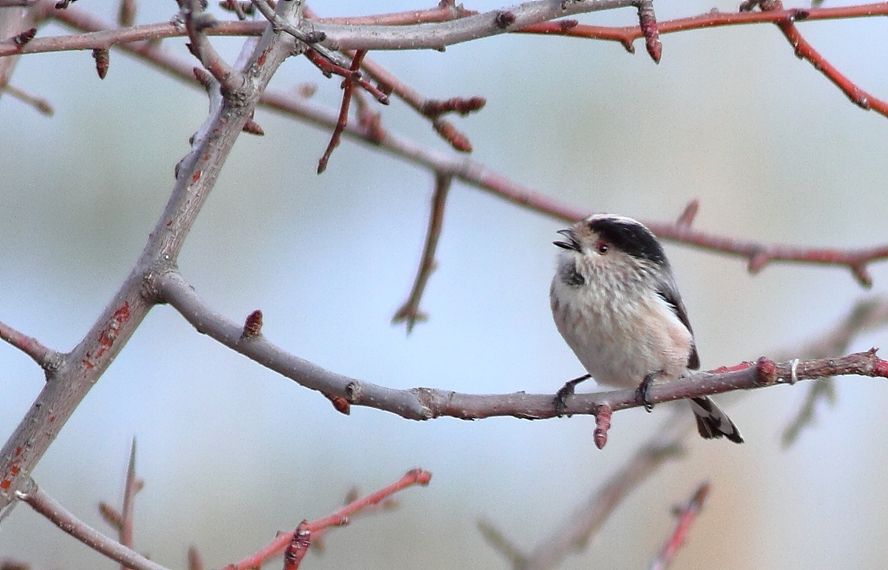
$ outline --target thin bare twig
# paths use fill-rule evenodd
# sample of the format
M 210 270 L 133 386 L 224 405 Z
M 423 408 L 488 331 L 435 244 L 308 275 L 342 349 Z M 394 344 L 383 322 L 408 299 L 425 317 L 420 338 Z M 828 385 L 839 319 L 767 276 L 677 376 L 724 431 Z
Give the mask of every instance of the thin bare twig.
M 360 50 L 356 52 L 349 69 L 350 73 L 342 82 L 343 95 L 338 119 L 327 147 L 319 161 L 316 173 L 320 174 L 324 172 L 330 157 L 334 149 L 339 145 L 342 133 L 347 126 L 348 120 L 349 109 L 355 82 L 358 76 L 362 58 L 366 55 L 366 51 Z
M 691 527 L 701 510 L 710 490 L 710 484 L 704 481 L 698 487 L 684 506 L 680 509 L 675 527 L 673 531 L 649 566 L 649 570 L 666 570 L 672 563 L 677 552 L 684 544 Z
M 431 208 L 424 248 L 413 286 L 407 300 L 396 312 L 392 319 L 392 323 L 406 322 L 407 332 L 410 333 L 417 321 L 425 320 L 427 316 L 418 308 L 428 280 L 436 266 L 435 255 L 439 238 L 442 230 L 446 200 L 452 181 L 452 177 L 448 175 L 435 175 L 435 189 L 431 201 Z
M 90 548 L 118 562 L 125 567 L 137 570 L 168 570 L 163 566 L 150 560 L 136 552 L 122 545 L 111 538 L 97 531 L 79 519 L 41 489 L 33 482 L 25 489 L 16 491 L 16 498 L 26 503 L 62 530 L 82 542 Z
M 190 41 L 188 45 L 190 51 L 219 83 L 223 92 L 233 92 L 243 86 L 244 78 L 241 74 L 228 65 L 213 47 L 205 33 L 206 30 L 215 26 L 217 22 L 213 16 L 202 9 L 200 0 L 187 0 L 183 3 L 182 12 L 185 25 Z
M 842 322 L 837 325 L 834 331 L 813 345 L 804 353 L 807 357 L 822 357 L 847 351 L 853 337 L 861 332 L 882 326 L 888 321 L 888 304 L 875 299 L 860 301 Z M 816 404 L 822 400 L 832 405 L 837 396 L 834 378 L 827 378 L 809 386 L 803 403 L 795 416 L 785 428 L 782 434 L 782 442 L 784 446 L 790 446 L 796 441 L 802 430 L 810 426 L 815 420 Z
M 330 527 L 343 526 L 349 523 L 350 517 L 371 506 L 378 504 L 394 494 L 406 488 L 416 485 L 427 486 L 431 479 L 431 473 L 420 469 L 412 469 L 395 482 L 363 497 L 356 499 L 333 513 L 310 522 L 303 521 L 293 532 L 281 534 L 267 545 L 252 555 L 238 562 L 225 566 L 223 570 L 245 570 L 259 567 L 264 561 L 283 552 L 295 537 L 302 534 L 304 548 L 299 560 L 308 547 L 314 533 L 315 537 Z
M 524 208 L 559 219 L 572 222 L 584 217 L 591 212 L 574 208 L 518 183 L 490 169 L 484 165 L 461 156 L 451 155 L 427 148 L 404 137 L 367 126 L 349 124 L 342 134 L 367 141 L 400 158 L 442 174 L 451 174 L 457 179 Z M 888 259 L 888 244 L 874 247 L 845 249 L 791 246 L 729 237 L 693 229 L 682 224 L 644 221 L 660 238 L 686 244 L 702 249 L 746 258 L 751 272 L 758 272 L 771 262 L 786 261 L 848 267 L 863 286 L 870 286 L 872 281 L 865 267 L 871 262 Z M 296 98 L 284 93 L 268 90 L 263 93 L 260 103 L 269 108 L 298 117 L 325 129 L 335 127 L 338 116 L 335 112 L 302 98 Z M 119 47 L 188 82 L 194 82 L 192 66 L 148 44 L 124 44 Z M 66 24 L 85 31 L 95 31 L 111 26 L 82 11 L 72 8 L 57 13 L 55 17 Z
M 14 328 L 0 321 L 0 339 L 8 343 L 23 352 L 30 357 L 42 368 L 48 372 L 57 368 L 61 362 L 62 357 L 59 353 L 45 346 L 36 339 L 28 336 L 20 332 Z

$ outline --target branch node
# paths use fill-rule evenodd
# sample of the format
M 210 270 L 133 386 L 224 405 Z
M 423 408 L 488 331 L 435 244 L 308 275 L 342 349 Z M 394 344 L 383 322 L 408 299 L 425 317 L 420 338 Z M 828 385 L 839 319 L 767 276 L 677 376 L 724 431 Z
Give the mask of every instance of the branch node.
M 779 379 L 777 375 L 777 366 L 774 361 L 762 355 L 756 362 L 756 371 L 757 377 L 756 381 L 759 386 L 768 386 L 777 383 Z

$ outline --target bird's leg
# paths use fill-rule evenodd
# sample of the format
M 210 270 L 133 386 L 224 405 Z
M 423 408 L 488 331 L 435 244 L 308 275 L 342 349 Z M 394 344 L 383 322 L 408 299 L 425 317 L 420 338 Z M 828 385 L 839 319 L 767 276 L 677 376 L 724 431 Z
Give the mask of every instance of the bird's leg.
M 662 371 L 658 372 L 653 372 L 646 375 L 636 390 L 636 400 L 643 405 L 646 411 L 650 413 L 653 408 L 653 404 L 650 400 L 650 390 L 653 384 L 654 380 Z
M 554 400 L 556 413 L 558 417 L 562 417 L 566 405 L 565 401 L 566 397 L 573 395 L 575 390 L 576 385 L 592 377 L 589 373 L 566 382 L 556 393 Z

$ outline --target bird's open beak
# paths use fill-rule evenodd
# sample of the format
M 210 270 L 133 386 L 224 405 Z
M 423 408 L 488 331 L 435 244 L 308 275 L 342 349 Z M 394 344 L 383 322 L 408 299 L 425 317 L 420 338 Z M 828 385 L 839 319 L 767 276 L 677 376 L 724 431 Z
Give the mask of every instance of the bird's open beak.
M 572 229 L 563 229 L 556 232 L 562 235 L 567 239 L 564 241 L 554 241 L 553 244 L 561 248 L 578 252 L 581 251 L 580 245 L 575 237 Z

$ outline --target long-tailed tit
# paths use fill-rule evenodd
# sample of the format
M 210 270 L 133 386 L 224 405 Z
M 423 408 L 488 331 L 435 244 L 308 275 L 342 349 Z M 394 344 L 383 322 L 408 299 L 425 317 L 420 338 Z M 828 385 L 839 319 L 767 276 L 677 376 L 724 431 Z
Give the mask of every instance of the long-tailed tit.
M 647 227 L 633 219 L 605 214 L 591 216 L 560 232 L 565 239 L 553 243 L 564 250 L 559 255 L 557 270 L 551 285 L 550 300 L 555 323 L 559 331 L 589 374 L 565 384 L 556 397 L 556 404 L 563 406 L 564 398 L 573 393 L 574 386 L 591 375 L 598 383 L 620 388 L 638 387 L 638 396 L 648 410 L 647 391 L 654 379 L 675 380 L 691 369 L 699 369 L 699 359 L 692 330 L 668 261 L 658 240 Z M 726 438 L 737 443 L 743 443 L 742 436 L 728 416 L 708 397 L 690 398 L 700 435 L 705 438 Z

